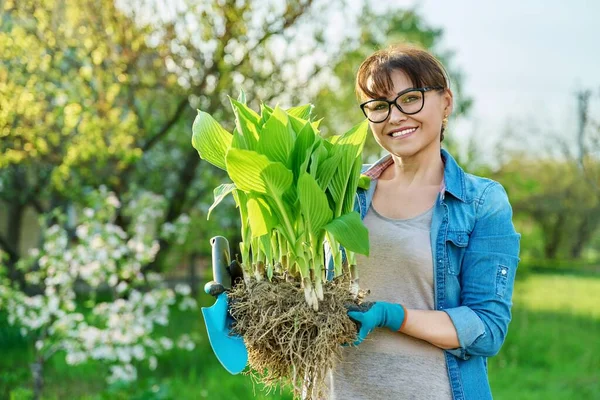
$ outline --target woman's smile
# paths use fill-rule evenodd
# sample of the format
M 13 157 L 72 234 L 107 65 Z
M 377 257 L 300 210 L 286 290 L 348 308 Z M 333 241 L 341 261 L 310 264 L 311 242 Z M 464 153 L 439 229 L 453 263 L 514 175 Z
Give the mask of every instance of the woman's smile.
M 410 136 L 416 132 L 418 128 L 416 127 L 404 127 L 402 128 L 398 128 L 393 130 L 387 135 L 391 137 L 391 138 L 395 140 L 399 139 L 403 139 Z

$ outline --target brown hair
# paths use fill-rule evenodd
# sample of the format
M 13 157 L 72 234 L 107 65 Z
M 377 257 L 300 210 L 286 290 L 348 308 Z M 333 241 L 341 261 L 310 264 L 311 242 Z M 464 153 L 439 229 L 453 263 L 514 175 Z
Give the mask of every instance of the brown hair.
M 357 73 L 355 91 L 360 103 L 369 98 L 386 97 L 393 89 L 393 83 L 391 79 L 391 73 L 395 70 L 402 70 L 412 82 L 415 87 L 440 86 L 446 89 L 449 88 L 449 81 L 447 72 L 439 60 L 426 50 L 412 45 L 401 44 L 392 46 L 377 51 L 367 58 L 360 66 Z M 443 140 L 443 129 L 440 138 Z

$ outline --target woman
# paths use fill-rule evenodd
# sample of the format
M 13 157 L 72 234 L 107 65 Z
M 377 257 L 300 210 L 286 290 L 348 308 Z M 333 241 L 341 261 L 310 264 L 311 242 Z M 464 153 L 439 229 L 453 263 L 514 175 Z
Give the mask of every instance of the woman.
M 453 107 L 453 95 L 448 86 L 448 77 L 441 63 L 427 52 L 413 47 L 397 46 L 375 53 L 364 61 L 358 71 L 356 89 L 375 140 L 389 154 L 374 164 L 363 168 L 363 173 L 371 177 L 369 190 L 359 189 L 356 207 L 369 231 L 371 248 L 369 257 L 357 255 L 360 286 L 371 291 L 369 305 L 349 311 L 349 316 L 360 325 L 356 345 L 345 348 L 343 359 L 331 374 L 331 399 L 430 399 L 479 400 L 492 398 L 487 376 L 487 358 L 498 353 L 506 335 L 511 313 L 513 285 L 518 262 L 520 235 L 513 229 L 511 205 L 503 188 L 498 182 L 465 173 L 448 152 L 440 148 L 447 122 Z

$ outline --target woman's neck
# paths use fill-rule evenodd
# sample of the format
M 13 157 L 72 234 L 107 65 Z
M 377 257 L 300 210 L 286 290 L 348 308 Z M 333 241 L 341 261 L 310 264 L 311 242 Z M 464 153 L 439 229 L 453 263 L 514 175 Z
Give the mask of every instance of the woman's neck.
M 392 181 L 403 187 L 418 187 L 438 185 L 442 182 L 444 170 L 444 166 L 439 147 L 438 148 L 432 147 L 432 149 L 426 152 L 420 152 L 410 157 L 402 157 L 391 154 L 394 162 L 386 171 L 384 179 Z

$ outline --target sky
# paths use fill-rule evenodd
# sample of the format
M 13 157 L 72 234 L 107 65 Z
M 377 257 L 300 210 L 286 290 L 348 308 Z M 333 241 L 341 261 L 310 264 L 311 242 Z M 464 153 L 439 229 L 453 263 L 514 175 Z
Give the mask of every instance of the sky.
M 449 1 L 439 0 L 410 1 L 394 0 L 391 4 L 399 6 L 411 6 L 416 4 L 420 14 L 429 25 L 444 29 L 442 48 L 455 51 L 454 65 L 465 73 L 464 91 L 474 99 L 474 106 L 468 118 L 457 122 L 453 132 L 461 140 L 473 134 L 483 147 L 504 134 L 508 125 L 527 134 L 534 127 L 560 135 L 575 137 L 577 123 L 575 91 L 582 88 L 592 88 L 600 98 L 600 0 L 512 0 L 494 1 L 456 0 Z

